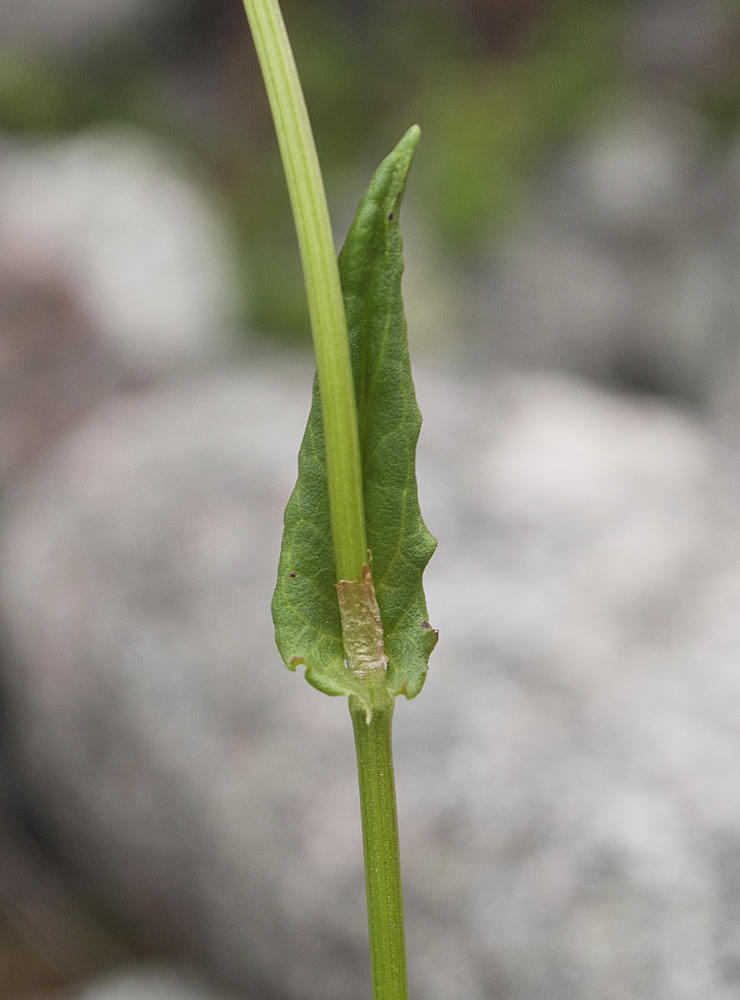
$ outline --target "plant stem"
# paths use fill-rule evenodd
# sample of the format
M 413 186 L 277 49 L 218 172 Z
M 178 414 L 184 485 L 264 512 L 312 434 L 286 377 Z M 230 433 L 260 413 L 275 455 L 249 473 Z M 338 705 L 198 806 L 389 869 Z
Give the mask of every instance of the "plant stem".
M 306 285 L 322 407 L 331 523 L 337 581 L 357 582 L 361 591 L 367 550 L 357 414 L 342 291 L 322 177 L 300 81 L 277 0 L 244 0 L 274 119 L 295 220 Z M 355 737 L 359 781 L 374 1000 L 408 1000 L 404 920 L 401 886 L 400 857 L 391 738 L 394 701 L 386 686 L 385 670 L 381 662 L 376 669 L 367 670 L 364 680 L 372 708 L 370 722 L 366 708 L 354 695 L 348 699 Z M 359 639 L 365 636 L 361 626 L 374 623 L 372 614 L 361 619 Z
M 295 222 L 305 279 L 322 407 L 335 567 L 338 580 L 357 581 L 367 560 L 367 550 L 359 441 L 355 400 L 343 298 L 324 187 L 306 105 L 278 0 L 244 0 L 275 124 Z
M 349 704 L 353 725 L 357 758 L 363 837 L 373 996 L 374 1000 L 408 1000 L 405 936 L 400 863 L 400 856 L 391 734 L 394 702 L 381 679 L 386 702 L 381 705 L 381 698 L 376 699 L 371 720 L 367 723 L 365 709 L 356 698 L 350 697 Z

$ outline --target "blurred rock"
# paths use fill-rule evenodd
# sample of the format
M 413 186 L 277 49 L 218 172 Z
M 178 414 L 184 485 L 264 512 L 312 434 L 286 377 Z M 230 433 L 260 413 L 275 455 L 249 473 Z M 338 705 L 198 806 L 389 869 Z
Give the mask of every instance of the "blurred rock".
M 35 466 L 58 438 L 82 422 L 106 399 L 123 390 L 208 367 L 227 355 L 235 300 L 228 238 L 212 204 L 172 161 L 140 134 L 102 129 L 71 140 L 34 146 L 5 143 L 0 150 L 0 492 Z M 91 911 L 83 889 L 72 888 L 28 835 L 13 795 L 0 793 L 0 998 L 15 1000 L 102 970 L 131 951 Z M 0 786 L 8 785 L 16 762 L 3 746 L 0 751 Z
M 442 543 L 426 575 L 430 614 L 441 635 L 425 690 L 414 705 L 398 704 L 396 744 L 412 996 L 429 1000 L 593 1000 L 732 1000 L 740 967 L 740 777 L 740 674 L 740 504 L 721 449 L 701 424 L 667 405 L 606 394 L 554 376 L 477 383 L 427 373 L 418 378 L 423 428 L 419 473 L 425 518 Z M 273 645 L 269 609 L 285 501 L 309 400 L 309 372 L 256 364 L 244 374 L 113 403 L 57 449 L 49 463 L 8 499 L 0 548 L 0 608 L 7 653 L 6 689 L 28 810 L 52 847 L 108 907 L 142 935 L 199 956 L 239 988 L 303 1000 L 369 997 L 360 839 L 352 742 L 346 704 L 320 695 L 282 666 Z
M 50 0 L 3 0 L 0 10 L 0 38 L 4 47 L 48 53 L 74 55 L 88 48 L 105 44 L 123 35 L 150 31 L 168 15 L 182 5 L 182 0 L 93 0 L 65 0 L 61 3 Z
M 65 994 L 64 1000 L 227 1000 L 226 995 L 209 984 L 193 973 L 173 966 L 159 965 L 152 966 L 142 965 L 119 971 L 85 988 L 82 992 Z M 231 1000 L 237 999 L 230 994 Z
M 9 146 L 0 151 L 0 487 L 36 458 L 55 438 L 85 417 L 104 399 L 123 388 L 209 366 L 228 354 L 237 298 L 228 235 L 209 199 L 148 138 L 133 132 L 101 129 L 70 140 L 33 146 Z
M 3 800 L 0 804 L 0 965 L 0 999 L 7 1000 L 45 996 L 47 992 L 103 971 L 131 956 L 132 950 L 95 912 L 79 886 L 74 889 L 63 879 L 59 869 L 29 836 L 29 830 L 19 823 L 13 805 Z M 8 763 L 4 758 L 2 763 L 4 770 Z
M 64 287 L 7 273 L 0 275 L 0 487 L 16 476 L 62 433 L 74 426 L 90 413 L 100 401 L 121 387 L 121 366 L 96 336 L 96 332 Z
M 112 966 L 132 957 L 133 950 L 91 904 L 82 886 L 65 877 L 63 869 L 41 846 L 24 820 L 16 781 L 15 755 L 9 743 L 3 698 L 0 702 L 0 1000 L 21 1000 L 41 997 L 83 978 L 101 974 Z
M 730 0 L 641 0 L 631 13 L 625 48 L 627 67 L 642 85 L 663 93 L 682 97 L 732 78 L 737 61 L 740 20 L 737 5 Z
M 546 177 L 527 217 L 482 274 L 475 326 L 481 331 L 483 350 L 510 364 L 559 369 L 613 385 L 663 393 L 703 405 L 710 401 L 729 361 L 740 355 L 740 339 L 736 321 L 740 299 L 736 277 L 740 266 L 740 187 L 733 157 L 718 157 L 700 121 L 674 103 L 644 102 L 613 117 L 598 132 L 565 151 Z
M 229 236 L 211 200 L 185 173 L 182 165 L 143 134 L 132 129 L 101 127 L 68 140 L 9 149 L 0 160 L 0 267 L 26 279 L 50 280 L 65 287 L 111 351 L 139 375 L 201 363 L 223 354 L 233 322 L 238 300 Z

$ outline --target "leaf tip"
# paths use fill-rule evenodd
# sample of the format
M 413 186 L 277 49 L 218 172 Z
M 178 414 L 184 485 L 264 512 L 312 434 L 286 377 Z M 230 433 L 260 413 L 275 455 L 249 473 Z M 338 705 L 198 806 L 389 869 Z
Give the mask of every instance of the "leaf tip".
M 419 125 L 413 125 L 404 135 L 390 155 L 391 158 L 395 161 L 396 167 L 402 181 L 402 186 L 398 194 L 402 196 L 406 177 L 416 150 L 421 135 L 421 131 Z
M 421 135 L 421 127 L 417 124 L 413 124 L 407 131 L 401 141 L 401 144 L 410 144 L 414 150 L 417 145 Z

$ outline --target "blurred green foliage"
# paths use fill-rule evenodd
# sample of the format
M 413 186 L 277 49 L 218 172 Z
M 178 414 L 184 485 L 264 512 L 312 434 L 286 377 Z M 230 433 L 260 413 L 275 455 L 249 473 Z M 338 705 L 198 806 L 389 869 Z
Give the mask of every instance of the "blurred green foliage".
M 158 126 L 156 88 L 157 66 L 146 50 L 138 50 L 130 45 L 122 45 L 72 60 L 35 53 L 0 49 L 0 129 L 11 134 L 50 136 L 71 133 L 92 123 L 103 121 L 133 121 L 139 124 Z
M 505 60 L 454 62 L 428 80 L 419 98 L 419 112 L 425 119 L 427 203 L 442 233 L 458 246 L 476 244 L 509 220 L 519 204 L 527 184 L 547 147 L 574 131 L 589 116 L 598 111 L 615 78 L 612 55 L 619 19 L 616 4 L 562 3 L 534 25 L 518 57 Z
M 331 205 L 336 192 L 353 185 L 360 192 L 372 170 L 413 121 L 422 125 L 422 139 L 413 178 L 414 203 L 435 229 L 446 252 L 470 257 L 499 233 L 514 215 L 547 151 L 601 111 L 618 84 L 619 33 L 634 0 L 546 0 L 490 6 L 485 0 L 322 0 L 284 0 L 284 10 L 308 100 Z M 127 38 L 102 50 L 66 58 L 0 50 L 0 130 L 23 135 L 69 134 L 98 121 L 120 121 L 145 127 L 183 149 L 213 181 L 241 236 L 245 273 L 250 276 L 250 316 L 244 317 L 263 330 L 305 336 L 307 319 L 300 267 L 275 140 L 246 22 L 239 0 L 192 0 L 207 12 L 199 21 L 146 40 Z M 701 98 L 720 131 L 736 133 L 740 120 L 740 72 L 733 73 Z M 506 12 L 505 28 L 499 31 L 492 11 Z

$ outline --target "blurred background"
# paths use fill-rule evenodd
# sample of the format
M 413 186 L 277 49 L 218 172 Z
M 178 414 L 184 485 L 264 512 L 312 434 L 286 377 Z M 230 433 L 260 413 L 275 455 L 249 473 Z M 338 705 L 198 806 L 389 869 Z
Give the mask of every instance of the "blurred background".
M 412 121 L 421 123 L 424 135 L 409 196 L 410 251 L 419 253 L 437 295 L 421 317 L 419 336 L 450 343 L 453 354 L 483 325 L 490 341 L 507 337 L 508 324 L 476 316 L 469 294 L 490 277 L 491 254 L 526 214 L 546 176 L 562 196 L 602 202 L 577 211 L 683 214 L 699 187 L 703 178 L 736 142 L 740 109 L 738 13 L 732 2 L 565 0 L 424 0 L 303 3 L 289 0 L 285 10 L 307 98 L 340 238 L 370 172 Z M 34 3 L 7 0 L 0 15 L 0 126 L 6 147 L 62 141 L 102 127 L 137 130 L 138 140 L 164 146 L 208 189 L 234 235 L 240 324 L 267 336 L 306 342 L 306 306 L 285 191 L 270 118 L 242 8 L 225 0 Z M 572 145 L 588 135 L 580 156 Z M 611 219 L 613 230 L 631 220 Z
M 423 122 L 424 144 L 415 172 L 415 208 L 436 247 L 458 268 L 474 267 L 484 249 L 522 210 L 529 184 L 562 141 L 603 117 L 607 109 L 634 88 L 677 100 L 707 117 L 720 140 L 733 136 L 735 112 L 734 27 L 730 11 L 696 11 L 696 18 L 711 20 L 698 39 L 690 26 L 666 26 L 666 38 L 657 19 L 664 11 L 643 11 L 639 5 L 609 2 L 382 2 L 288 3 L 285 12 L 308 100 L 331 203 L 345 224 L 372 168 L 412 121 Z M 4 4 L 1 22 L 3 49 L 0 83 L 0 123 L 6 137 L 35 141 L 74 135 L 100 123 L 133 126 L 174 149 L 211 188 L 234 228 L 244 285 L 250 292 L 241 318 L 267 335 L 306 339 L 306 310 L 282 176 L 263 88 L 241 6 L 223 0 L 150 3 Z
M 423 131 L 404 206 L 405 295 L 413 354 L 454 372 L 555 371 L 640 398 L 657 398 L 733 430 L 740 359 L 740 11 L 735 0 L 284 0 L 283 7 L 309 106 L 339 244 L 374 167 L 414 121 Z M 115 393 L 136 391 L 164 374 L 210 371 L 236 358 L 278 354 L 287 367 L 305 357 L 310 341 L 300 265 L 274 132 L 243 9 L 237 0 L 4 0 L 0 6 L 0 490 L 9 491 L 60 436 Z M 75 983 L 146 949 L 110 928 L 106 917 L 76 901 L 13 808 L 15 779 L 10 771 L 0 786 L 0 804 L 7 800 L 6 845 L 0 876 L 0 1000 L 25 1000 Z M 13 908 L 19 896 L 37 900 L 50 941 L 46 952 Z

